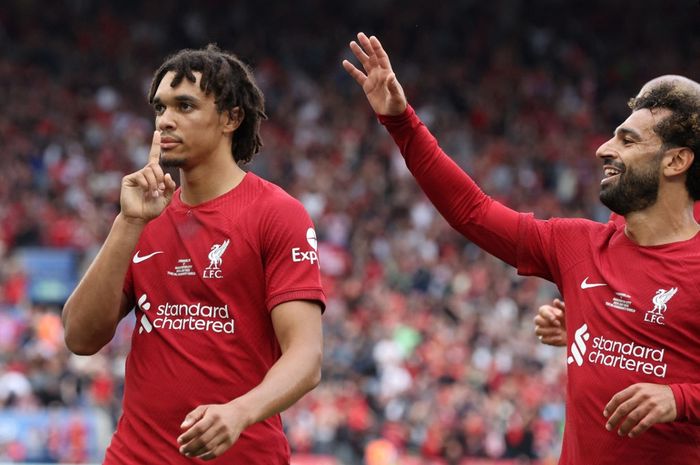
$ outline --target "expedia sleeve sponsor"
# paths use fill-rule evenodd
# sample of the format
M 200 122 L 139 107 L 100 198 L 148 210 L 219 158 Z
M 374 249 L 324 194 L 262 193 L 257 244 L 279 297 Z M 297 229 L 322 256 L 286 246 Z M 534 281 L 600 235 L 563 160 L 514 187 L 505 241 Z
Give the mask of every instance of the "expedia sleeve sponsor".
M 312 248 L 314 250 L 304 250 L 300 247 L 296 247 L 292 248 L 292 260 L 294 263 L 298 263 L 306 261 L 309 261 L 312 265 L 319 262 L 317 252 L 318 248 L 318 244 L 315 231 L 312 227 L 307 229 L 306 238 L 308 243 Z

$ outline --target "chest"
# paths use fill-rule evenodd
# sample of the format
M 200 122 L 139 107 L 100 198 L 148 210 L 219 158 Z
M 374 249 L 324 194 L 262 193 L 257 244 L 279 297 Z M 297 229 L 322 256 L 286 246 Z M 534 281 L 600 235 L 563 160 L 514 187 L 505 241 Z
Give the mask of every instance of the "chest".
M 166 343 L 170 347 L 187 347 L 188 352 L 195 350 L 205 354 L 223 341 L 266 330 L 271 322 L 265 306 L 266 284 L 257 234 L 241 222 L 235 223 L 218 215 L 204 216 L 193 214 L 170 215 L 149 226 L 140 239 L 131 266 L 131 290 L 135 305 L 137 321 L 136 334 L 145 336 L 136 341 L 144 345 Z M 190 344 L 193 340 L 200 341 L 194 346 Z M 160 337 L 145 337 L 155 334 Z
M 612 256 L 604 256 L 598 260 L 590 259 L 570 269 L 567 276 L 566 299 L 576 303 L 581 317 L 594 322 L 604 323 L 622 333 L 660 335 L 693 327 L 700 330 L 700 291 L 695 277 L 700 276 L 700 256 L 696 255 L 665 261 L 653 256 L 638 256 L 633 260 Z
M 605 258 L 583 262 L 569 270 L 565 278 L 565 292 L 567 328 L 570 344 L 569 365 L 595 363 L 655 379 L 683 375 L 688 367 L 697 365 L 700 361 L 700 296 L 695 277 L 700 273 L 700 260 L 695 256 L 687 256 L 680 260 L 664 263 L 657 259 L 643 257 L 635 261 Z
M 228 293 L 236 287 L 236 283 L 245 281 L 252 276 L 258 277 L 263 275 L 261 254 L 257 236 L 246 224 L 238 224 L 218 215 L 199 215 L 195 213 L 184 213 L 180 215 L 172 215 L 159 222 L 145 232 L 139 244 L 132 267 L 135 284 L 146 286 L 153 291 L 161 291 L 170 295 L 178 295 L 184 292 L 201 294 L 207 291 L 217 293 L 224 290 Z

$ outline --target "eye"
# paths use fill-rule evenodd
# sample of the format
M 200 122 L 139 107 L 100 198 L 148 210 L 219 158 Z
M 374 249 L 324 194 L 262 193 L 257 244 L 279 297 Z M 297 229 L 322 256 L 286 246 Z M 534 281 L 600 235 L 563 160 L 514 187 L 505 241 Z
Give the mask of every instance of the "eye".
M 158 115 L 162 114 L 165 108 L 165 106 L 164 105 L 160 103 L 157 103 L 153 105 L 154 112 Z
M 179 105 L 179 109 L 184 112 L 187 112 L 192 110 L 193 109 L 194 109 L 193 105 L 187 102 L 181 102 Z

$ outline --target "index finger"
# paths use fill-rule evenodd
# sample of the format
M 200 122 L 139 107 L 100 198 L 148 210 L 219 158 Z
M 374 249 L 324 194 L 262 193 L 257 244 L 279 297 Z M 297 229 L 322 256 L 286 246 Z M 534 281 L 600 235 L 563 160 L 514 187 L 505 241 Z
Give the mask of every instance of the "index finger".
M 152 143 L 148 159 L 148 163 L 159 163 L 160 159 L 161 151 L 161 136 L 160 131 L 156 130 L 153 135 Z
M 632 385 L 615 394 L 606 405 L 603 412 L 604 417 L 608 419 L 608 423 L 614 427 L 628 412 L 626 409 L 621 409 L 621 406 L 634 396 L 637 385 Z
M 210 418 L 202 416 L 195 421 L 186 431 L 179 436 L 177 440 L 181 447 L 180 446 L 181 451 L 189 451 L 190 443 L 199 437 L 208 430 L 212 422 Z

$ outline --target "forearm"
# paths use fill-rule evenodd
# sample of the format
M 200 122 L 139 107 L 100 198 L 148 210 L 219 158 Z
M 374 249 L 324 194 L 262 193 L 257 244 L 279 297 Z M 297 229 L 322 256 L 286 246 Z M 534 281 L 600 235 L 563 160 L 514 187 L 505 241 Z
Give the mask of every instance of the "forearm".
M 143 229 L 143 225 L 129 222 L 119 215 L 115 220 L 106 241 L 79 283 L 64 305 L 62 316 L 66 343 L 69 349 L 78 354 L 91 354 L 96 352 L 111 339 L 122 316 L 122 290 L 131 255 Z
M 511 264 L 515 264 L 519 213 L 514 211 L 495 201 L 483 192 L 476 184 L 440 147 L 436 139 L 416 116 L 412 108 L 408 107 L 404 114 L 392 117 L 380 116 L 380 120 L 390 132 L 406 161 L 407 166 L 427 196 L 451 226 L 488 252 Z
M 240 409 L 245 412 L 246 422 L 248 426 L 282 412 L 292 405 L 319 384 L 321 377 L 322 352 L 319 346 L 306 345 L 298 347 L 290 347 L 271 368 L 260 384 L 246 394 L 233 400 Z
M 379 115 L 379 120 L 387 129 L 401 151 L 407 166 L 426 194 L 451 225 L 457 229 L 473 220 L 479 205 L 489 199 L 459 166 L 443 152 L 435 138 L 418 118 L 410 105 L 402 115 L 390 117 Z
M 669 385 L 674 395 L 677 413 L 676 421 L 685 421 L 696 424 L 700 424 L 700 384 L 682 383 L 684 384 L 673 384 Z

